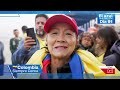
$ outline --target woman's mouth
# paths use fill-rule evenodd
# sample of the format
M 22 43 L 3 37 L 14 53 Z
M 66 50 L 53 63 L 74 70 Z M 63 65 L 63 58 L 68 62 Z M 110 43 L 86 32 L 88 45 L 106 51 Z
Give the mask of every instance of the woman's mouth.
M 57 46 L 54 48 L 61 51 L 62 50 L 66 50 L 68 48 L 65 46 Z

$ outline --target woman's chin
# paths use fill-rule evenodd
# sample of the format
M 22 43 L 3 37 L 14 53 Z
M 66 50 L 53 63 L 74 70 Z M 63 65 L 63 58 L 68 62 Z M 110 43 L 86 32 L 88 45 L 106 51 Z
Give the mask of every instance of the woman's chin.
M 65 58 L 67 56 L 63 53 L 61 54 L 55 54 L 54 57 L 59 58 Z

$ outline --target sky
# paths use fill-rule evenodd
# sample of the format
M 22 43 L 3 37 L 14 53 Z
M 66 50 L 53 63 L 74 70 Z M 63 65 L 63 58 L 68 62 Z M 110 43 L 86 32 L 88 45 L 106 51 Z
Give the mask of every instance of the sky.
M 22 35 L 22 31 L 21 28 L 24 24 L 25 25 L 29 27 L 34 27 L 35 25 L 35 21 L 34 23 L 36 14 L 0 14 L 0 37 L 13 37 L 13 31 L 14 29 L 18 29 L 20 31 L 20 35 Z M 50 17 L 55 14 L 48 14 L 49 18 Z

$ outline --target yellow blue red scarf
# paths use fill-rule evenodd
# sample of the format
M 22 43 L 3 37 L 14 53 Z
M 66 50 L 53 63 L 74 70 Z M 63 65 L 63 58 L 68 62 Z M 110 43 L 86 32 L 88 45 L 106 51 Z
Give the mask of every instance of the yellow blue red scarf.
M 68 78 L 67 76 L 67 79 L 72 79 L 70 78 L 75 79 L 83 79 L 84 68 L 82 63 L 81 59 L 77 53 L 73 54 L 73 55 L 69 63 L 71 71 L 71 76 L 73 76 Z M 43 63 L 43 67 L 42 71 L 44 72 L 41 72 L 45 74 L 41 74 L 42 76 L 42 78 L 46 78 L 47 71 L 47 67 L 50 63 L 51 58 L 50 54 L 47 54 L 42 63 Z M 61 77 L 60 79 L 62 79 Z M 70 75 L 70 74 L 69 73 L 69 75 Z M 43 76 L 44 75 L 46 76 Z

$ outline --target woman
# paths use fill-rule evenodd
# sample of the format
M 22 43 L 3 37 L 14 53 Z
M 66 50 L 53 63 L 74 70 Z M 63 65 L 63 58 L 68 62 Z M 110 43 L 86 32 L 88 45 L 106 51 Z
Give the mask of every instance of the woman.
M 77 25 L 75 21 L 69 17 L 64 15 L 56 15 L 51 18 L 46 22 L 45 27 L 44 27 L 47 34 L 46 43 L 48 47 L 49 53 L 51 53 L 47 55 L 43 61 L 43 70 L 44 76 L 48 73 L 52 73 L 53 77 L 56 73 L 70 73 L 72 72 L 78 74 L 78 77 L 74 77 L 76 78 L 83 78 L 83 73 L 84 69 L 81 61 L 77 54 L 73 54 L 75 47 L 76 49 L 77 42 L 77 38 L 78 32 Z M 74 66 L 75 63 L 77 67 Z M 75 69 L 75 68 L 79 68 L 80 69 Z M 73 77 L 75 76 L 74 74 Z M 55 78 L 54 76 L 53 78 Z M 74 59 L 76 60 L 73 60 Z M 61 75 L 60 76 L 61 78 Z
M 46 78 L 56 78 L 63 79 L 63 78 L 81 79 L 85 78 L 84 76 L 84 72 L 85 73 L 97 76 L 101 75 L 105 76 L 104 72 L 98 67 L 98 65 L 105 66 L 105 65 L 99 62 L 98 61 L 94 56 L 93 54 L 87 51 L 83 50 L 80 49 L 76 51 L 76 50 L 78 43 L 78 37 L 77 39 L 78 34 L 78 30 L 76 21 L 72 18 L 68 16 L 59 14 L 61 15 L 55 15 L 48 19 L 44 27 L 44 29 L 47 34 L 46 40 L 47 48 L 49 49 L 44 48 L 35 52 L 28 62 L 27 64 L 40 64 L 40 65 L 42 69 L 41 78 L 45 79 Z M 49 73 L 50 75 L 50 76 L 48 75 Z
M 88 32 L 84 32 L 80 34 L 79 37 L 79 44 L 81 45 L 79 45 L 81 49 L 86 50 L 90 50 L 92 47 L 94 43 L 94 38 L 92 34 Z
M 114 65 L 120 72 L 120 40 L 117 40 L 113 45 L 110 50 L 112 54 L 109 55 L 105 57 L 102 63 L 106 64 L 108 66 L 113 66 Z
M 115 41 L 119 39 L 117 34 L 113 27 L 109 26 L 105 26 L 105 27 L 99 29 L 96 36 L 96 43 L 94 52 L 99 61 L 102 62 L 106 56 L 110 55 L 111 54 L 113 53 L 109 51 L 111 50 L 110 49 L 115 42 Z

